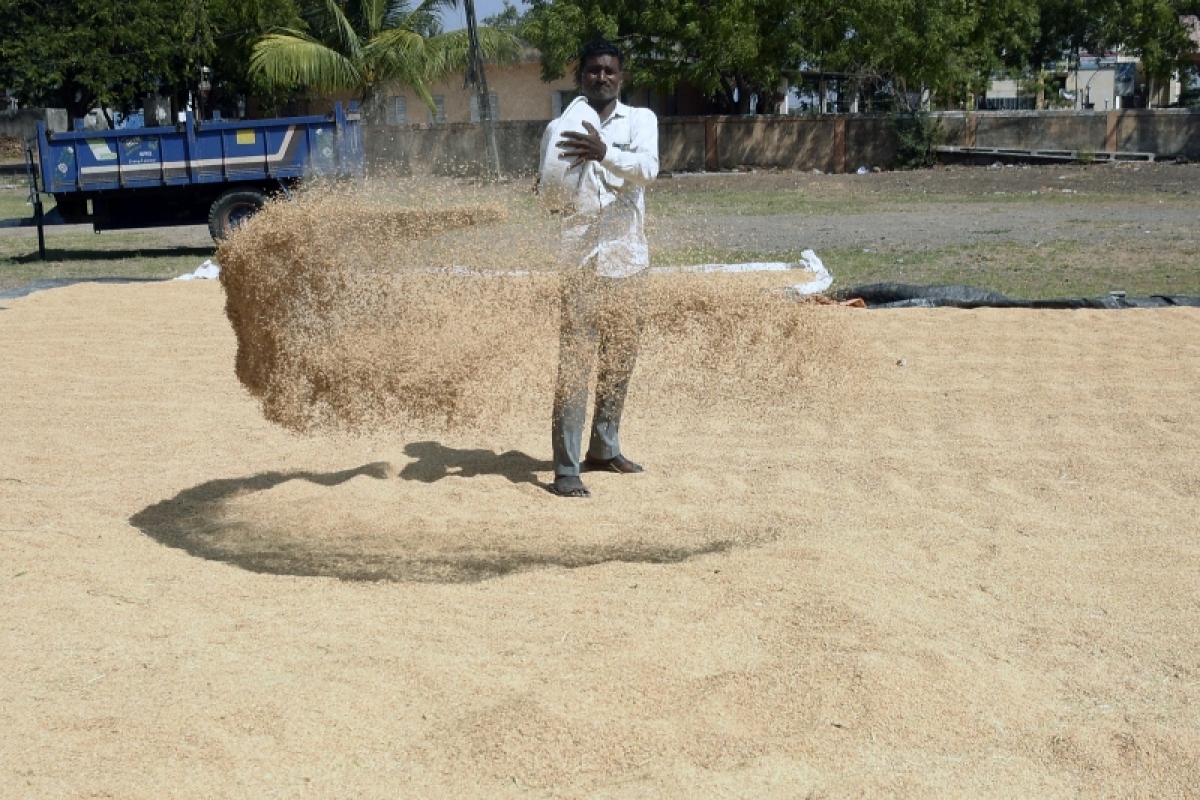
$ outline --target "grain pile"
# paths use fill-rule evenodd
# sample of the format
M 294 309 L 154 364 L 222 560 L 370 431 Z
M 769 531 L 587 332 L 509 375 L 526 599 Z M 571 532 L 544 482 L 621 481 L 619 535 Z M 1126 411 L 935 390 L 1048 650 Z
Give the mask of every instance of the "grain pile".
M 266 418 L 297 432 L 439 431 L 499 428 L 515 415 L 550 406 L 557 363 L 559 299 L 566 277 L 556 269 L 557 230 L 514 191 L 480 189 L 473 194 L 451 184 L 440 189 L 364 199 L 332 190 L 314 191 L 293 202 L 272 204 L 220 249 L 229 318 L 238 339 L 237 375 L 260 401 Z M 644 325 L 635 395 L 669 406 L 736 400 L 741 406 L 801 402 L 837 358 L 840 339 L 824 319 L 819 327 L 807 306 L 787 301 L 782 288 L 798 281 L 793 274 L 656 275 L 641 279 L 640 302 Z

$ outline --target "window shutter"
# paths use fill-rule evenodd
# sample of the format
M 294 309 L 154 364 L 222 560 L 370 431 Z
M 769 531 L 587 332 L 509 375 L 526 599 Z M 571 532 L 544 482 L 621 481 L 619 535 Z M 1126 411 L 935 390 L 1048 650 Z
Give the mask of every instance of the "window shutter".
M 479 112 L 479 95 L 473 91 L 470 96 L 470 114 L 471 122 L 476 123 L 481 122 L 481 116 Z M 489 109 L 492 121 L 499 120 L 499 107 L 498 94 L 495 92 L 489 92 Z
M 406 98 L 402 96 L 395 96 L 390 98 L 387 110 L 387 121 L 389 125 L 403 125 L 407 124 L 407 110 L 406 106 L 407 102 Z

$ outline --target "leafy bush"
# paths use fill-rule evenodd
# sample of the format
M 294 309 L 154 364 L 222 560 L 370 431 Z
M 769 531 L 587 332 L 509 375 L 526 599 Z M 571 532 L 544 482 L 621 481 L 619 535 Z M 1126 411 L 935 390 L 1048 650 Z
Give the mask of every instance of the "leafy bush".
M 938 120 L 924 111 L 893 115 L 892 119 L 893 129 L 897 138 L 897 149 L 893 166 L 897 169 L 905 170 L 932 166 L 937 161 L 935 148 L 943 142 L 944 133 Z

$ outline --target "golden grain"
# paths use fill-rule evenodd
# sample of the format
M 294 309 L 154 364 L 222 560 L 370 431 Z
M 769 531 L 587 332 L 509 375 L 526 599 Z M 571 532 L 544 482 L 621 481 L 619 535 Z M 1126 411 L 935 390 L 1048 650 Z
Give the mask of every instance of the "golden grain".
M 420 186 L 398 183 L 391 193 L 366 197 L 332 187 L 308 191 L 292 202 L 273 203 L 219 249 L 227 313 L 238 338 L 237 377 L 260 400 L 265 417 L 297 432 L 444 431 L 473 427 L 494 429 L 518 412 L 550 407 L 557 361 L 560 271 L 556 269 L 557 229 L 515 187 L 475 186 L 448 181 Z M 689 274 L 650 275 L 642 284 L 644 325 L 633 397 L 654 403 L 664 414 L 687 405 L 732 402 L 749 411 L 756 405 L 807 402 L 829 376 L 842 344 L 831 317 L 786 299 L 781 287 L 798 282 L 793 273 Z

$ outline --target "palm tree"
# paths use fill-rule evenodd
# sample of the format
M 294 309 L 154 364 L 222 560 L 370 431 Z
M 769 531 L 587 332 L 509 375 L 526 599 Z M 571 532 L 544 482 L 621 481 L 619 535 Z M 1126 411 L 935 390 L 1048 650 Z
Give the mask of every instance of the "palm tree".
M 396 80 L 412 87 L 433 112 L 436 107 L 427 85 L 468 64 L 470 47 L 467 30 L 443 32 L 436 12 L 442 7 L 457 5 L 457 0 L 423 0 L 413 9 L 407 0 L 308 0 L 304 16 L 310 32 L 284 28 L 262 38 L 253 49 L 249 71 L 270 85 L 292 87 L 301 85 L 320 91 L 348 91 L 357 93 L 368 111 L 379 85 Z M 492 28 L 478 29 L 480 46 L 485 59 L 516 61 L 522 49 L 519 40 L 509 33 Z

